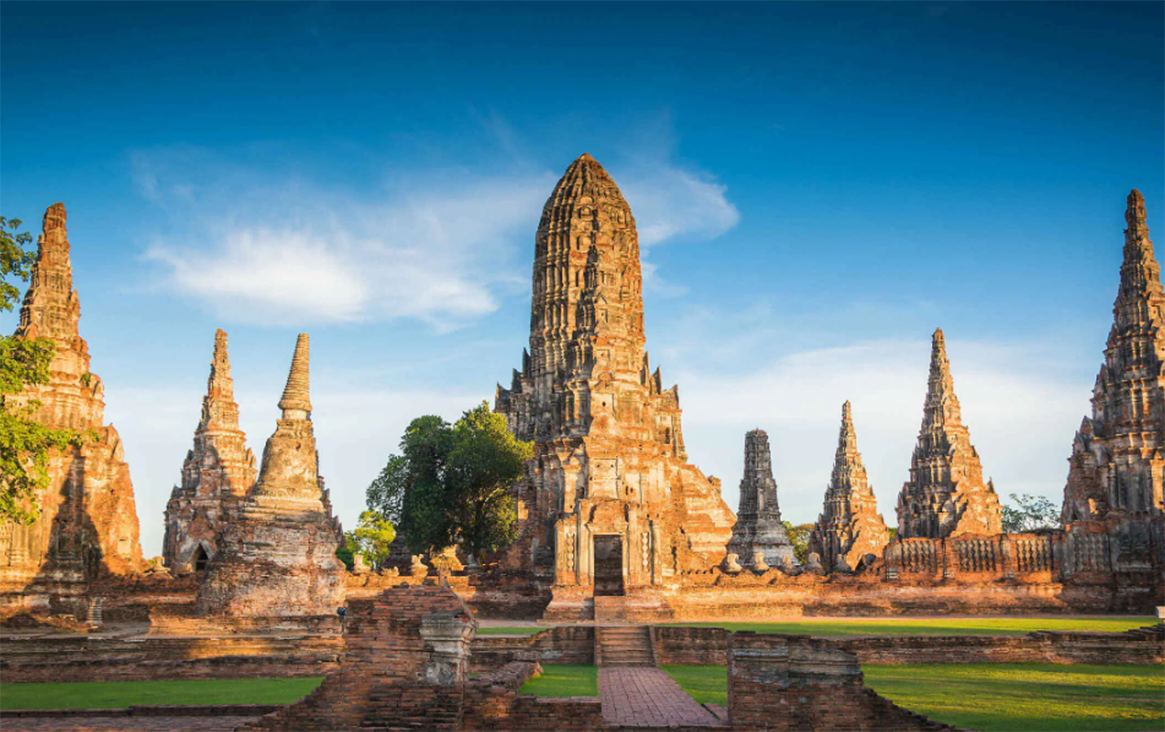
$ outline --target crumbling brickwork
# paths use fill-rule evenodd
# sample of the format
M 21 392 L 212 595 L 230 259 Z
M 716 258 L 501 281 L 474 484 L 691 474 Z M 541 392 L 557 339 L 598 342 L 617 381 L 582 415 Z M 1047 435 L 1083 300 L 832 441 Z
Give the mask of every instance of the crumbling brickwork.
M 756 567 L 758 552 L 763 560 L 759 568 L 795 563 L 793 546 L 782 523 L 777 494 L 777 484 L 773 477 L 768 436 L 763 430 L 755 429 L 745 435 L 744 471 L 740 486 L 740 500 L 737 518 L 726 552 L 736 555 L 740 566 Z

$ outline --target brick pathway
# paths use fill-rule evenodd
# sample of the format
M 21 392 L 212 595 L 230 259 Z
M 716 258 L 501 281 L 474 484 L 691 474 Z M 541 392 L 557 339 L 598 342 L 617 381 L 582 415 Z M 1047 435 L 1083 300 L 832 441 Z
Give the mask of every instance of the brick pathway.
M 95 717 L 61 716 L 57 717 L 29 717 L 23 718 L 5 717 L 0 725 L 4 732 L 230 732 L 240 725 L 253 721 L 258 717 L 222 716 L 129 716 Z
M 724 725 L 716 717 L 698 703 L 664 671 L 649 667 L 606 667 L 598 669 L 598 682 L 604 724 L 632 727 L 705 726 L 711 727 Z

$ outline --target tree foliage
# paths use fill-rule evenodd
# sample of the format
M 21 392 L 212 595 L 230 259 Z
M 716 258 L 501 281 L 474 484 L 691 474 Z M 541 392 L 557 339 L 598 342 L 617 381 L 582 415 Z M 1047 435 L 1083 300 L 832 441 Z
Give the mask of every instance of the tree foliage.
M 388 558 L 390 546 L 395 538 L 396 533 L 392 523 L 382 514 L 376 511 L 366 510 L 361 513 L 357 527 L 346 534 L 347 545 L 353 552 L 362 554 L 367 562 L 374 566 L 379 564 Z
M 517 539 L 516 503 L 509 489 L 522 473 L 523 465 L 533 455 L 533 444 L 516 440 L 507 428 L 504 416 L 492 413 L 484 401 L 451 425 L 436 415 L 417 417 L 406 429 L 400 443 L 400 454 L 392 455 L 378 478 L 370 485 L 367 494 L 369 508 L 396 523 L 397 530 L 414 553 L 431 553 L 455 544 L 474 557 L 499 549 Z
M 782 523 L 793 547 L 795 559 L 802 564 L 807 564 L 808 546 L 808 542 L 809 536 L 815 525 L 811 523 L 795 525 L 788 521 L 783 520 Z
M 1055 528 L 1059 525 L 1060 509 L 1049 499 L 1042 496 L 1035 496 L 1028 494 L 1017 495 L 1013 493 L 1009 495 L 1011 503 L 1002 505 L 1002 528 L 1005 533 L 1019 533 L 1043 529 Z
M 25 386 L 44 384 L 49 381 L 49 367 L 55 352 L 55 344 L 48 338 L 22 339 L 0 336 L 0 522 L 9 521 L 25 524 L 32 523 L 38 516 L 37 507 L 26 500 L 49 485 L 48 462 L 51 450 L 79 444 L 92 435 L 65 429 L 52 429 L 33 420 L 32 416 L 41 405 L 37 401 L 19 397 Z M 23 248 L 32 241 L 27 232 L 18 232 L 20 220 L 0 217 L 0 311 L 11 311 L 21 292 L 9 279 L 27 280 L 34 256 Z

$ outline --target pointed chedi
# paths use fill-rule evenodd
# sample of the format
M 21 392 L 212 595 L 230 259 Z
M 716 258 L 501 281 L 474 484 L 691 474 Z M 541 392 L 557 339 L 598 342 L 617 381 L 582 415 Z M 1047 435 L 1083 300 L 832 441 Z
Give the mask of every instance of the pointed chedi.
M 1127 198 L 1125 239 L 1118 294 L 1113 307 L 1114 321 L 1106 344 L 1104 361 L 1094 385 L 1091 418 L 1086 416 L 1074 440 L 1061 517 L 1062 523 L 1072 532 L 1085 529 L 1073 526 L 1081 522 L 1101 522 L 1115 537 L 1119 551 L 1114 553 L 1118 566 L 1129 567 L 1165 563 L 1165 497 L 1163 491 L 1165 464 L 1165 339 L 1165 294 L 1149 233 L 1143 196 L 1134 188 Z
M 260 618 L 306 616 L 332 616 L 344 600 L 344 568 L 334 554 L 342 538 L 318 473 L 318 458 L 310 415 L 308 335 L 300 334 L 282 399 L 278 402 L 283 413 L 265 447 L 258 479 L 240 506 L 237 517 L 221 535 L 219 553 L 210 561 L 206 577 L 198 591 L 196 607 L 200 614 Z
M 937 328 L 933 336 L 929 379 L 922 424 L 911 462 L 910 479 L 904 485 L 898 499 L 898 538 L 922 537 L 938 539 L 957 534 L 999 534 L 1002 530 L 1002 508 L 992 485 L 983 481 L 981 464 L 976 450 L 970 442 L 968 429 L 962 424 L 959 401 L 955 394 L 942 330 Z
M 165 512 L 165 533 L 163 545 L 163 557 L 167 566 L 173 569 L 204 569 L 207 562 L 217 554 L 217 537 L 234 519 L 239 503 L 254 483 L 256 476 L 255 457 L 246 446 L 246 436 L 239 426 L 239 409 L 234 397 L 226 333 L 220 329 L 216 331 L 214 350 L 206 394 L 203 398 L 201 417 L 194 434 L 193 446 L 183 463 L 181 485 L 174 487 Z
M 113 426 L 104 424 L 103 380 L 91 372 L 88 345 L 79 332 L 80 304 L 73 283 L 65 206 L 57 202 L 46 210 L 15 339 L 48 338 L 54 346 L 47 384 L 27 386 L 20 394 L 5 398 L 9 406 L 34 400 L 40 403 L 31 418 L 49 427 L 93 432 L 80 446 L 51 451 L 48 463 L 49 486 L 24 501 L 23 508 L 39 514 L 30 526 L 0 521 L 0 600 L 9 607 L 29 605 L 85 616 L 88 582 L 105 573 L 134 573 L 143 567 L 133 486 L 120 437 Z
M 663 390 L 658 372 L 652 374 L 645 351 L 641 265 L 634 217 L 618 186 L 598 162 L 584 153 L 569 166 L 546 202 L 536 234 L 528 357 L 508 388 L 497 387 L 494 410 L 505 415 L 511 431 L 520 439 L 535 442 L 535 456 L 527 465 L 527 477 L 516 487 L 520 537 L 505 556 L 508 569 L 521 571 L 539 593 L 555 596 L 546 615 L 565 618 L 588 614 L 586 607 L 595 592 L 656 592 L 676 573 L 722 561 L 735 519 L 720 495 L 719 485 L 686 462 L 678 388 Z
M 772 473 L 771 454 L 768 436 L 763 430 L 755 429 L 746 433 L 744 456 L 744 471 L 740 486 L 739 510 L 727 551 L 736 555 L 741 566 L 754 566 L 756 554 L 761 552 L 766 566 L 775 567 L 796 562 L 793 547 L 782 522 L 777 496 L 777 485 Z
M 876 499 L 868 482 L 867 474 L 858 449 L 850 402 L 843 404 L 841 426 L 832 474 L 825 496 L 823 509 L 808 539 L 808 551 L 819 554 L 822 565 L 827 568 L 839 567 L 857 569 L 868 553 L 880 559 L 889 539 L 889 534 L 882 516 L 878 513 Z

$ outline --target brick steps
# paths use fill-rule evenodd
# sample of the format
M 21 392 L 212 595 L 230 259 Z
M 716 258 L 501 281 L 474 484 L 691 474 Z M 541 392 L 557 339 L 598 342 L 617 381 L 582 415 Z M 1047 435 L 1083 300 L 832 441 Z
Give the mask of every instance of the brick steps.
M 600 667 L 623 666 L 656 667 L 656 660 L 649 629 L 645 626 L 618 626 L 616 627 L 597 627 L 595 633 L 595 664 Z

